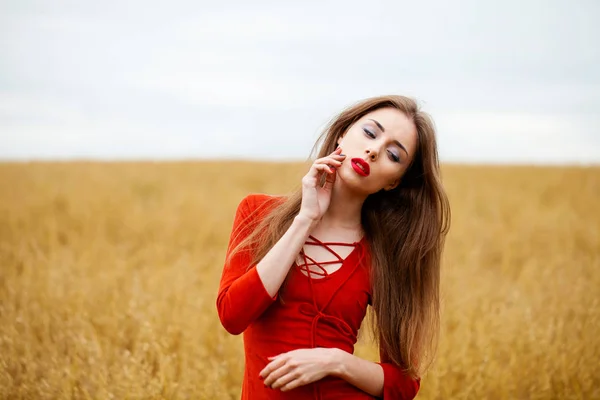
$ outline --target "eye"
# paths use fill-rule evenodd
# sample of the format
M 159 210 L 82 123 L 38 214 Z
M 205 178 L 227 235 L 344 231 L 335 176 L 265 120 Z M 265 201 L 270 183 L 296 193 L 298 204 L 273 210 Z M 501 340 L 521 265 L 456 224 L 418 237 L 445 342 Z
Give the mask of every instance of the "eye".
M 391 160 L 395 162 L 399 162 L 400 160 L 399 156 L 397 155 L 393 152 L 388 150 L 388 154 L 389 154 Z
M 367 129 L 368 128 L 363 128 L 363 130 L 367 136 L 372 137 L 370 138 L 374 138 L 377 136 L 372 132 Z

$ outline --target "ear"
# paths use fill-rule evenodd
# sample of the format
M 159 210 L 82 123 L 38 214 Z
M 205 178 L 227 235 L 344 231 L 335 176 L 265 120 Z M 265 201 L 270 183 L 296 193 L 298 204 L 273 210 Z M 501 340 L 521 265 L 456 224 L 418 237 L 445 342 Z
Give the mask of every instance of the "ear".
M 398 178 L 390 184 L 385 187 L 384 189 L 385 191 L 389 191 L 394 189 L 400 184 L 401 180 L 401 178 Z

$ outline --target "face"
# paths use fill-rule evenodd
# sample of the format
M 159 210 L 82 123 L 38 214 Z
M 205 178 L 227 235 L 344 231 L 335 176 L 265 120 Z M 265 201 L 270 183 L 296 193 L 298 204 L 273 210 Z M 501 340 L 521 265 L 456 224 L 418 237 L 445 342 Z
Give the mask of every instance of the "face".
M 416 151 L 417 141 L 417 132 L 414 123 L 402 112 L 393 108 L 381 108 L 365 115 L 351 126 L 345 134 L 339 139 L 338 143 L 346 157 L 336 176 L 355 190 L 368 195 L 377 192 L 382 189 L 390 190 L 398 186 L 404 173 L 410 164 Z

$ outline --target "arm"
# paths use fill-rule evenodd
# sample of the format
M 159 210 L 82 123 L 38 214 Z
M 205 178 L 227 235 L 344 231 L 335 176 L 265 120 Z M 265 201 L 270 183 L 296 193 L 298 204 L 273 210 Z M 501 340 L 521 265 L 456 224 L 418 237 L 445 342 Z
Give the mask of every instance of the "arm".
M 408 375 L 403 368 L 393 363 L 389 358 L 382 345 L 380 348 L 380 360 L 379 364 L 383 370 L 384 376 L 383 399 L 414 399 L 420 388 L 420 378 L 415 379 Z
M 404 373 L 401 368 L 387 362 L 381 362 L 377 363 L 362 359 L 338 348 L 319 348 L 298 349 L 269 358 L 270 362 L 259 374 L 266 386 L 283 391 L 287 391 L 319 380 L 328 375 L 343 379 L 359 389 L 373 396 L 389 400 L 413 400 L 419 390 L 420 380 L 414 380 Z M 382 351 L 382 360 L 386 360 L 385 355 Z
M 302 248 L 314 226 L 314 221 L 297 215 L 288 229 L 280 239 L 263 258 L 256 266 L 257 272 L 266 290 L 270 296 L 275 296 L 283 283 L 294 261 Z
M 360 389 L 374 396 L 388 399 L 409 400 L 415 397 L 420 387 L 420 379 L 413 379 L 404 372 L 401 367 L 392 364 L 384 351 L 380 349 L 380 357 L 381 361 L 377 363 L 362 359 L 351 354 L 338 349 L 334 358 L 336 360 L 333 375 L 343 379 Z
M 230 253 L 242 240 L 248 236 L 255 225 L 248 217 L 250 213 L 249 200 L 247 196 L 240 204 L 237 209 L 227 253 L 227 261 L 224 267 L 216 303 L 219 317 L 226 330 L 232 334 L 240 334 L 276 300 L 278 291 L 286 276 L 295 258 L 306 240 L 313 225 L 313 221 L 298 216 L 287 231 L 258 264 L 249 268 L 251 260 L 251 252 L 245 249 L 237 253 L 229 260 Z
M 302 180 L 302 198 L 300 210 L 288 229 L 256 266 L 250 266 L 252 254 L 248 249 L 238 252 L 230 259 L 229 254 L 251 231 L 254 224 L 248 223 L 248 196 L 243 200 L 237 210 L 227 255 L 227 262 L 223 271 L 217 301 L 218 314 L 223 325 L 231 334 L 238 334 L 242 332 L 272 304 L 294 261 L 312 230 L 328 207 L 335 177 L 334 167 L 339 167 L 345 156 L 340 155 L 341 149 L 337 148 L 331 155 L 316 160 Z M 328 173 L 324 187 L 319 186 L 319 177 Z

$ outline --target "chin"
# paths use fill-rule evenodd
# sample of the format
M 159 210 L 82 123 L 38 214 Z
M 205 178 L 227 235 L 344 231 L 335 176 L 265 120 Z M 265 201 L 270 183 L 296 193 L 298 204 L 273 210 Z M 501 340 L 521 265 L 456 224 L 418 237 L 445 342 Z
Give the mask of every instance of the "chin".
M 344 171 L 347 173 L 339 173 L 336 179 L 340 181 L 343 186 L 351 191 L 364 196 L 371 194 L 371 192 L 365 186 L 365 178 L 359 176 L 353 171 Z

